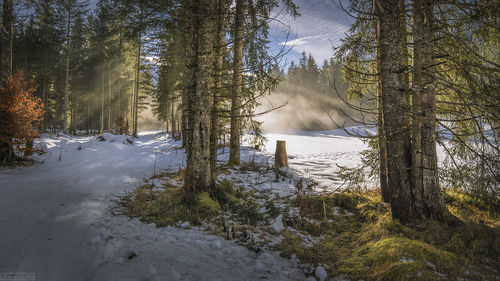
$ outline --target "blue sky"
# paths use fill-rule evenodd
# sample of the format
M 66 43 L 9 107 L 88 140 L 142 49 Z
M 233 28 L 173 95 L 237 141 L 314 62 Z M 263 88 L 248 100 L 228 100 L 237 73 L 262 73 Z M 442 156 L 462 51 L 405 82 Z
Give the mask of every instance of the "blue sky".
M 312 54 L 320 67 L 325 59 L 330 59 L 333 55 L 332 45 L 337 47 L 353 20 L 347 14 L 338 8 L 333 0 L 295 0 L 294 2 L 299 8 L 299 13 L 302 15 L 294 20 L 292 16 L 282 13 L 277 17 L 281 23 L 276 22 L 271 23 L 271 27 L 269 39 L 271 40 L 271 49 L 275 51 L 284 46 L 292 48 L 285 59 L 288 65 L 292 60 L 297 62 L 302 51 Z M 289 29 L 288 39 L 286 38 Z

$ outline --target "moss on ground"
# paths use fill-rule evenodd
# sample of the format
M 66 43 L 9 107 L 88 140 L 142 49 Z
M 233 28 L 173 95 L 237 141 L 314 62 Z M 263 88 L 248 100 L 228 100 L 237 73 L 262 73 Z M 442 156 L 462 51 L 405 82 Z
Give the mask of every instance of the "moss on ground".
M 326 196 L 311 196 L 295 199 L 291 203 L 299 207 L 302 218 L 298 220 L 291 226 L 301 232 L 320 237 L 317 243 L 307 246 L 298 233 L 289 230 L 283 234 L 284 238 L 279 248 L 285 256 L 289 257 L 294 254 L 304 263 L 325 265 L 330 276 L 342 274 L 350 276 L 351 280 L 456 280 L 460 278 L 471 280 L 496 280 L 498 272 L 491 269 L 500 268 L 500 230 L 498 226 L 498 213 L 491 209 L 481 209 L 480 203 L 467 198 L 465 194 L 447 191 L 445 195 L 446 204 L 451 214 L 457 217 L 446 222 L 426 221 L 413 225 L 403 225 L 392 219 L 389 206 L 381 202 L 379 194 L 375 191 L 361 194 L 348 193 Z M 331 212 L 341 206 L 345 211 Z M 320 227 L 312 228 L 311 223 L 316 223 Z
M 150 223 L 154 223 L 159 227 L 171 225 L 175 225 L 180 221 L 187 221 L 195 225 L 199 225 L 204 221 L 217 220 L 220 215 L 225 214 L 235 221 L 240 223 L 254 226 L 260 224 L 265 224 L 269 219 L 265 213 L 260 212 L 262 206 L 257 203 L 251 192 L 244 192 L 243 188 L 235 186 L 232 182 L 225 180 L 218 184 L 209 192 L 191 192 L 184 190 L 181 186 L 174 183 L 179 181 L 179 172 L 177 173 L 166 173 L 162 174 L 162 178 L 168 178 L 161 190 L 155 189 L 149 184 L 146 184 L 137 188 L 122 199 L 120 203 L 127 213 L 131 216 L 140 218 L 142 222 Z
M 136 189 L 121 200 L 121 204 L 131 216 L 137 217 L 142 221 L 148 223 L 154 223 L 159 227 L 174 225 L 179 221 L 187 221 L 193 224 L 199 224 L 206 219 L 215 216 L 220 209 L 219 204 L 209 196 L 208 192 L 197 193 L 187 192 L 178 187 L 174 187 L 160 191 L 154 190 L 147 184 Z

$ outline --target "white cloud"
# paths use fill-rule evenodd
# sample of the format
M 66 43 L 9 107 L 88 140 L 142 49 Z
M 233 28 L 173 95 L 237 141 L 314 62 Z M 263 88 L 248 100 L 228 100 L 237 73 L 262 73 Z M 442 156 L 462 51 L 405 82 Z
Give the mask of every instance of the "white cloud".
M 308 43 L 312 40 L 321 38 L 322 37 L 318 35 L 316 36 L 308 36 L 300 38 L 295 39 L 293 40 L 280 42 L 279 45 L 290 46 L 296 46 L 303 45 Z
M 299 12 L 301 16 L 295 19 L 289 15 L 282 15 L 278 16 L 279 21 L 271 25 L 272 30 L 274 30 L 275 41 L 278 45 L 292 47 L 291 53 L 297 55 L 304 51 L 311 54 L 320 65 L 324 60 L 331 58 L 334 54 L 332 46 L 338 46 L 340 42 L 352 21 L 350 17 L 338 8 L 337 8 L 332 0 L 296 0 L 295 2 L 299 7 Z M 283 38 L 289 30 L 289 37 L 297 39 Z

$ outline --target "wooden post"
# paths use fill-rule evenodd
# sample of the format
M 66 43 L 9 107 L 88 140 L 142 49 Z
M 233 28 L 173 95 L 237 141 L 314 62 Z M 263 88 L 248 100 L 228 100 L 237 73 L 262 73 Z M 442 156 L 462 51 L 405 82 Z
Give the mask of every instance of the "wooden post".
M 288 161 L 286 149 L 286 141 L 283 141 L 277 140 L 276 144 L 275 157 L 275 168 L 278 169 L 282 167 L 288 167 Z

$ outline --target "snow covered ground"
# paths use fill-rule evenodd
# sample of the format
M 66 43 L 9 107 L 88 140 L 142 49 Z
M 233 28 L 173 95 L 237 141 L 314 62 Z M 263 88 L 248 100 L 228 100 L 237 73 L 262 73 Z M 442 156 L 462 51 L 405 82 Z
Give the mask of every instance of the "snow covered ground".
M 38 147 L 47 146 L 48 153 L 36 157 L 37 163 L 30 167 L 0 170 L 0 273 L 34 273 L 36 280 L 253 280 L 261 279 L 274 280 L 304 280 L 304 275 L 287 260 L 279 257 L 278 253 L 262 252 L 258 254 L 223 238 L 209 235 L 196 228 L 185 230 L 174 228 L 158 228 L 121 215 L 112 215 L 111 208 L 116 205 L 115 200 L 152 175 L 155 159 L 158 170 L 177 170 L 184 161 L 183 151 L 175 148 L 180 145 L 157 133 L 146 133 L 135 140 L 133 145 L 128 144 L 123 137 L 108 137 L 108 141 L 100 142 L 94 137 L 43 137 Z
M 262 252 L 256 253 L 223 238 L 206 234 L 202 229 L 157 228 L 153 225 L 147 225 L 123 215 L 113 215 L 117 199 L 141 184 L 155 172 L 169 171 L 174 172 L 184 165 L 185 157 L 179 143 L 158 132 L 145 132 L 131 145 L 124 136 L 104 135 L 105 141 L 99 141 L 97 137 L 43 136 L 34 146 L 45 149 L 47 153 L 34 157 L 36 164 L 23 168 L 0 168 L 0 273 L 13 273 L 17 272 L 34 273 L 36 280 L 254 280 L 258 279 L 277 280 L 304 280 L 304 275 L 295 265 L 296 261 L 290 261 L 279 257 L 278 253 Z M 330 189 L 340 185 L 336 164 L 354 166 L 360 162 L 359 152 L 368 147 L 358 138 L 352 137 L 339 130 L 282 134 L 272 133 L 265 134 L 268 140 L 264 153 L 242 147 L 242 161 L 266 162 L 272 167 L 276 140 L 286 140 L 290 166 L 294 173 L 315 180 L 323 188 Z M 294 183 L 283 182 L 275 187 L 278 194 L 285 195 L 294 192 Z M 256 178 L 252 179 L 239 176 L 243 183 L 253 187 L 266 182 Z M 227 148 L 220 158 L 227 161 L 228 155 Z

